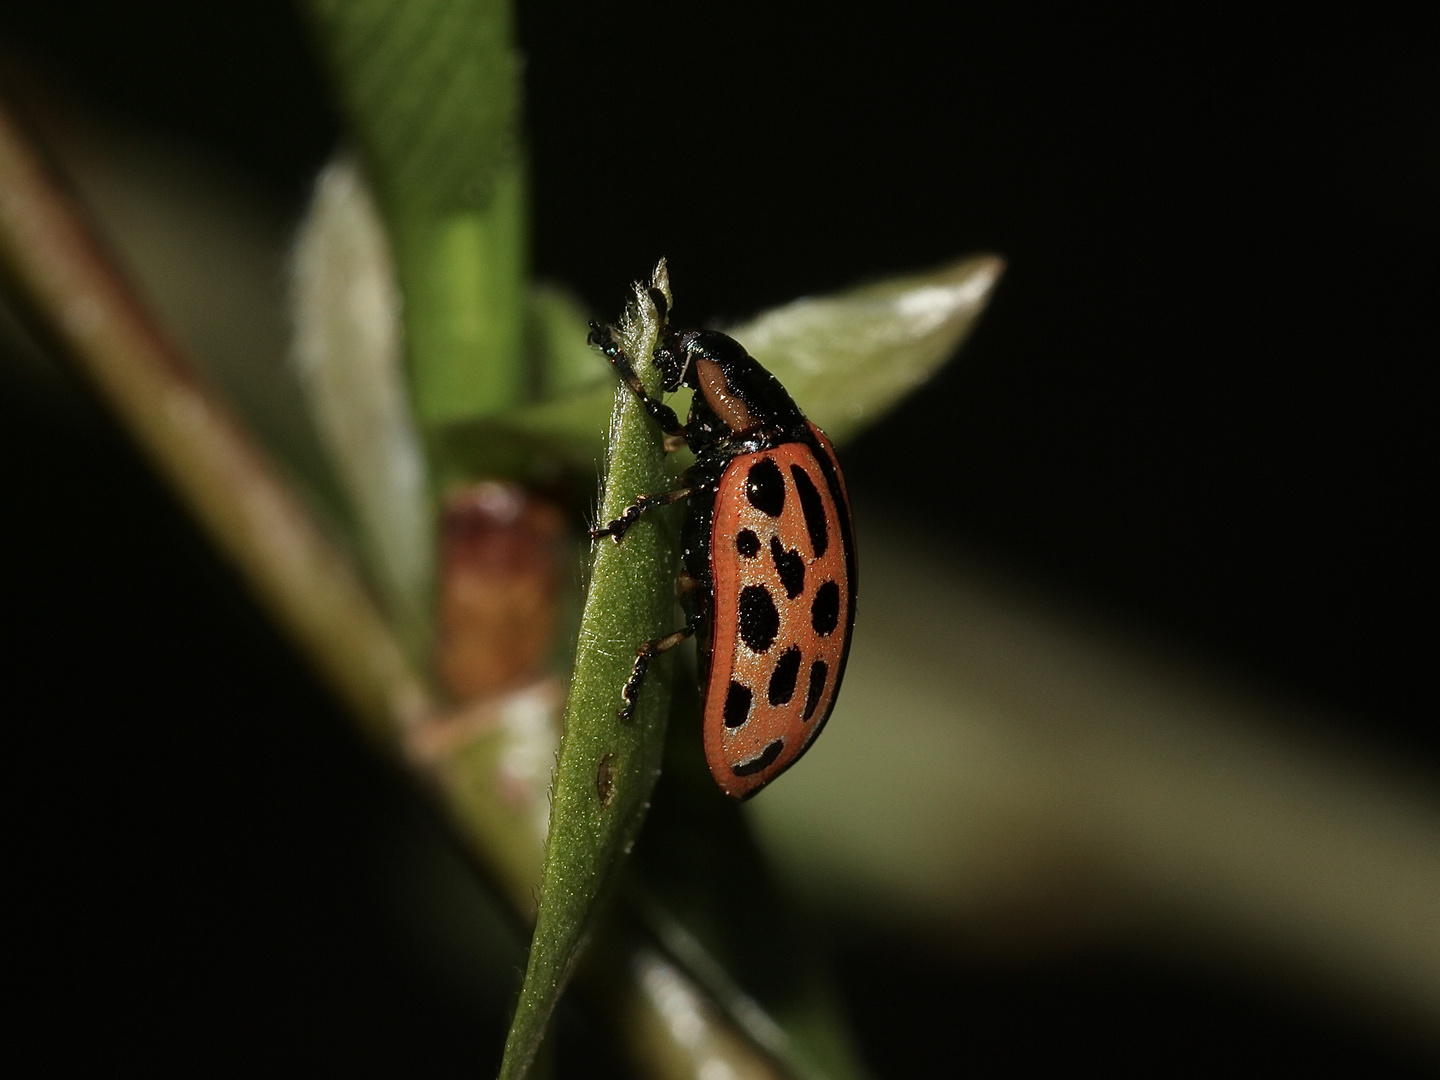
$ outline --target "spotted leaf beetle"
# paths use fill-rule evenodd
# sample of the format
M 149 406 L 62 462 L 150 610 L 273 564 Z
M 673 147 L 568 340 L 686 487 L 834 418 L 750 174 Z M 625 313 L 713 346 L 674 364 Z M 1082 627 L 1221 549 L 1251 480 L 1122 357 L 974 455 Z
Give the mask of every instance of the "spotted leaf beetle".
M 640 495 L 619 517 L 591 533 L 620 543 L 627 529 L 645 512 L 684 500 L 688 506 L 681 536 L 685 562 L 677 586 L 687 622 L 678 631 L 640 646 L 632 672 L 622 691 L 621 718 L 630 717 L 650 661 L 692 635 L 697 638 L 705 756 L 713 778 L 728 796 L 747 799 L 795 762 L 816 738 L 833 708 L 846 667 L 855 613 L 857 574 L 852 516 L 843 476 L 827 436 L 806 418 L 784 387 L 732 338 L 714 330 L 670 331 L 666 295 L 654 287 L 648 291 L 661 322 L 655 355 L 665 393 L 688 387 L 695 391 L 686 425 L 667 404 L 647 393 L 610 327 L 592 323 L 589 341 L 604 353 L 625 385 L 665 432 L 667 450 L 687 445 L 696 457 L 673 491 Z

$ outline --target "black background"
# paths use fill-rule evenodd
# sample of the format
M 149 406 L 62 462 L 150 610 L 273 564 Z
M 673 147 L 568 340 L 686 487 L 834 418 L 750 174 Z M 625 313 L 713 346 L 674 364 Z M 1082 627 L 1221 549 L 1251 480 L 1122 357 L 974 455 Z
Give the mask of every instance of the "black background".
M 981 249 L 1003 253 L 1011 267 L 973 342 L 932 387 L 846 453 L 851 481 L 871 503 L 1332 714 L 1363 737 L 1432 768 L 1439 757 L 1431 581 L 1434 535 L 1420 520 L 1435 491 L 1432 391 L 1439 226 L 1434 28 L 1392 13 L 1104 7 L 1067 15 L 1021 6 L 609 5 L 522 3 L 538 273 L 568 283 L 603 313 L 660 254 L 669 256 L 683 321 L 725 317 Z M 9 708 L 13 943 L 36 963 L 11 967 L 36 1018 L 26 1050 L 51 1064 L 185 1062 L 207 1073 L 280 1069 L 456 1076 L 491 1067 L 506 1006 L 419 973 L 374 881 L 374 834 L 430 829 L 403 782 L 353 743 L 342 719 L 97 408 L 60 405 L 8 375 L 0 415 L 9 622 L 17 633 Z M 1337 1024 L 1234 979 L 1110 953 L 1013 964 L 951 964 L 851 933 L 840 940 L 840 974 L 867 1055 L 883 1077 L 957 1065 L 984 1075 L 1042 1075 L 1088 1067 L 1197 1075 L 1254 1065 L 1336 1075 L 1420 1069 L 1383 1031 Z M 65 3 L 0 7 L 0 45 L 97 106 L 202 148 L 297 207 L 339 132 L 299 22 L 286 4 Z M 583 1015 L 570 1016 L 566 1047 L 588 1076 L 604 1074 Z M 655 165 L 642 176 L 621 169 L 613 147 L 641 143 Z

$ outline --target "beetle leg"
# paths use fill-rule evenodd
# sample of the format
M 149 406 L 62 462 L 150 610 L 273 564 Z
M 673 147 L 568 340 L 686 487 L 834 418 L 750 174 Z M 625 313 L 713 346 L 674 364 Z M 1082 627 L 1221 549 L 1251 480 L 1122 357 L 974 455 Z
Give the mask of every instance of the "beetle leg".
M 679 440 L 674 449 L 684 445 L 686 430 L 672 409 L 647 392 L 635 372 L 629 359 L 616 343 L 612 328 L 592 321 L 588 342 L 602 351 L 623 382 L 650 415 L 657 422 L 668 437 Z M 666 450 L 672 449 L 668 438 Z
M 698 615 L 688 620 L 684 626 L 664 637 L 643 643 L 638 649 L 632 671 L 621 692 L 623 703 L 617 715 L 623 721 L 627 721 L 632 717 L 638 701 L 638 695 L 651 659 L 677 646 L 695 633 L 698 625 Z
M 625 533 L 644 513 L 657 508 L 669 505 L 687 498 L 696 493 L 697 488 L 687 486 L 672 491 L 651 495 L 642 495 L 618 517 L 603 527 L 591 530 L 590 536 L 593 541 L 608 536 L 612 537 L 615 543 L 619 544 Z

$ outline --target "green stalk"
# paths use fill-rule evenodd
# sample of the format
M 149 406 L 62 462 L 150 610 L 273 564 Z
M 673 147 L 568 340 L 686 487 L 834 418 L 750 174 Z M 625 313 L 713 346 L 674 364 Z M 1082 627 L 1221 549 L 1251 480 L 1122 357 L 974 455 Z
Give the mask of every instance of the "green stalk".
M 506 163 L 498 174 L 493 196 L 483 208 L 398 226 L 397 260 L 400 283 L 407 302 L 405 315 L 413 409 L 422 427 L 429 430 L 449 422 L 496 414 L 522 401 L 527 388 L 525 371 L 521 362 L 525 284 L 524 171 L 518 159 Z
M 643 823 L 661 763 L 670 698 L 670 660 L 653 661 L 632 718 L 621 721 L 616 712 L 639 645 L 673 631 L 676 620 L 673 584 L 676 560 L 674 524 L 653 513 L 639 521 L 618 545 L 608 540 L 597 542 L 578 640 L 576 661 L 554 784 L 539 908 L 524 983 L 507 1042 L 500 1076 L 512 1080 L 525 1076 L 544 1036 L 550 1015 L 573 970 L 600 905 L 611 890 Z M 616 396 L 600 521 L 618 517 L 637 496 L 669 487 L 660 429 L 628 391 L 619 387 Z M 651 361 L 659 323 L 646 291 L 640 285 L 617 333 L 648 392 L 659 393 L 659 373 Z M 670 297 L 663 262 L 651 283 Z
M 417 423 L 427 435 L 449 423 L 498 413 L 523 401 L 527 385 L 523 361 L 526 265 L 525 167 L 519 139 L 519 63 L 514 51 L 511 12 L 508 0 L 308 0 L 307 5 L 389 228 L 403 297 L 408 369 Z

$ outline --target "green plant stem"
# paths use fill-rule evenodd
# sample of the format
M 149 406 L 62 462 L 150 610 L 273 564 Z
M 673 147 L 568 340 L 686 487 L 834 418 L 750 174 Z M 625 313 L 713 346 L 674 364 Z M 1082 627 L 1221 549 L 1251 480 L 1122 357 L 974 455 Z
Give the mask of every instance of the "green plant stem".
M 438 220 L 401 221 L 392 231 L 396 238 L 397 268 L 406 306 L 407 349 L 413 409 L 427 430 L 460 419 L 494 415 L 523 401 L 527 389 L 525 368 L 521 362 L 525 284 L 524 174 L 518 159 L 501 169 L 492 199 L 479 210 L 450 214 Z
M 97 239 L 48 174 L 8 112 L 0 108 L 0 252 L 13 283 L 48 333 L 81 367 L 154 464 L 199 519 L 222 552 L 239 568 L 268 610 L 374 735 L 393 743 L 399 722 L 419 716 L 426 709 L 427 694 L 343 553 L 325 535 L 270 460 L 152 318 L 113 265 Z

